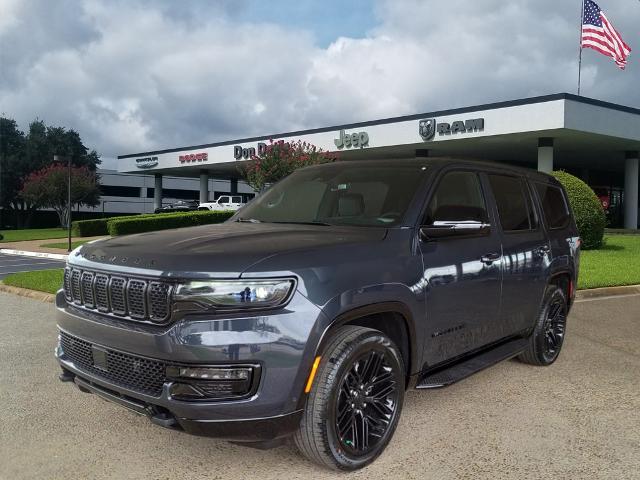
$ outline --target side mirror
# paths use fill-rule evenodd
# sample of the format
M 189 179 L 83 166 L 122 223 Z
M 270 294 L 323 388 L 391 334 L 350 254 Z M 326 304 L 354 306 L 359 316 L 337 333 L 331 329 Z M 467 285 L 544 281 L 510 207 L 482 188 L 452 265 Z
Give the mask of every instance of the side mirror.
M 457 237 L 487 236 L 490 232 L 490 225 L 486 223 L 472 221 L 458 222 L 447 222 L 437 221 L 430 225 L 420 226 L 420 236 L 423 241 L 427 241 L 444 238 Z

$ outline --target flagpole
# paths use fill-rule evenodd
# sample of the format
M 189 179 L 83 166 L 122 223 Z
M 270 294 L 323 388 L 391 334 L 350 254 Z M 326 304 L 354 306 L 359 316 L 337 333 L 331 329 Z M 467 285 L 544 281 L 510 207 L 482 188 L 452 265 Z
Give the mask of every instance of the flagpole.
M 584 18 L 584 7 L 585 3 L 584 0 L 580 0 L 581 2 L 580 28 L 579 51 L 579 57 L 578 80 L 578 96 L 580 96 L 581 86 L 581 74 L 582 52 L 582 33 Z

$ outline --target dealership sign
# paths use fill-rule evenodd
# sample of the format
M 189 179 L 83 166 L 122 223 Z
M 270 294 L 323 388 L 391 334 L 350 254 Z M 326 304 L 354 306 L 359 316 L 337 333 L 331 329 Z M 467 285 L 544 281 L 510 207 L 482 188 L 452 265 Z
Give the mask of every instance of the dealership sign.
M 198 153 L 180 155 L 179 158 L 180 163 L 185 164 L 185 163 L 200 162 L 207 161 L 208 159 L 208 153 L 206 152 L 200 152 Z
M 237 160 L 248 160 L 257 155 L 263 155 L 266 151 L 267 145 L 261 142 L 257 144 L 257 148 L 252 147 L 244 148 L 239 145 L 234 146 L 234 158 Z
M 346 134 L 344 130 L 340 130 L 338 138 L 334 139 L 334 143 L 338 149 L 349 148 L 361 148 L 369 146 L 369 138 L 368 133 L 364 131 L 356 133 L 347 133 Z
M 461 134 L 482 131 L 484 130 L 484 118 L 472 119 L 464 121 L 455 121 L 451 123 L 444 122 L 438 123 L 435 118 L 419 120 L 419 134 L 425 142 L 433 139 L 437 133 L 439 136 L 455 134 Z
M 150 168 L 154 167 L 158 165 L 158 157 L 156 156 L 152 156 L 150 157 L 145 157 L 136 159 L 135 161 L 137 168 L 144 169 Z

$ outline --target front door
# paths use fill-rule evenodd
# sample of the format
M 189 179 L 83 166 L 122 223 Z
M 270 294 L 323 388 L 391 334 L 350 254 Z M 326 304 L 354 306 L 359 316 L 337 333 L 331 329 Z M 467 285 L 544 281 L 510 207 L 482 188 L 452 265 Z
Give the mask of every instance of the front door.
M 453 170 L 442 174 L 436 187 L 428 202 L 423 222 L 423 226 L 457 225 L 464 229 L 482 226 L 482 232 L 420 239 L 420 246 L 423 257 L 425 271 L 427 327 L 425 335 L 424 361 L 429 367 L 482 347 L 493 334 L 499 320 L 501 304 L 501 248 L 499 232 L 492 223 L 492 212 L 487 207 L 486 197 L 478 173 L 473 171 Z

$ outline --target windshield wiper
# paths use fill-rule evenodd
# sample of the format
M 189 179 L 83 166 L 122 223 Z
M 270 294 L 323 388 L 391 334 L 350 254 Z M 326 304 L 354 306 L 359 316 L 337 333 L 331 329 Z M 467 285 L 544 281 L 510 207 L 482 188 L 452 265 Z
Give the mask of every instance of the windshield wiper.
M 261 221 L 256 219 L 250 218 L 239 218 L 235 221 L 237 222 L 248 223 L 262 223 Z
M 332 224 L 324 222 L 316 221 L 274 221 L 276 222 L 271 222 L 269 223 L 286 224 L 292 224 L 307 225 L 328 226 L 332 226 Z

